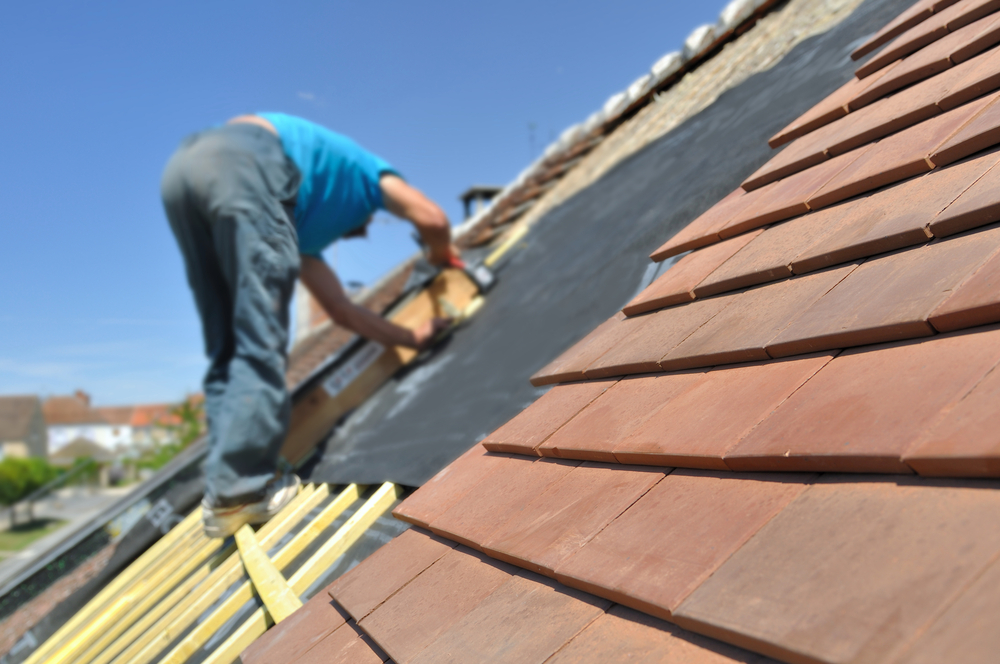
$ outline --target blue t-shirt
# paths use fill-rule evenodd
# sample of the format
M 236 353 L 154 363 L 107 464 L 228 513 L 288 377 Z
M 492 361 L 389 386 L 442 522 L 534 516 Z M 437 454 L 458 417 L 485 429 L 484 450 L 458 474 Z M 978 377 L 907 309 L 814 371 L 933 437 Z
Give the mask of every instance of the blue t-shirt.
M 376 210 L 384 208 L 378 177 L 386 173 L 399 174 L 396 170 L 383 159 L 365 150 L 352 140 L 307 120 L 281 113 L 257 113 L 275 127 L 281 140 L 285 154 L 296 164 L 302 175 L 295 212 L 295 220 L 300 253 L 318 257 L 324 249 L 345 234 L 362 226 Z

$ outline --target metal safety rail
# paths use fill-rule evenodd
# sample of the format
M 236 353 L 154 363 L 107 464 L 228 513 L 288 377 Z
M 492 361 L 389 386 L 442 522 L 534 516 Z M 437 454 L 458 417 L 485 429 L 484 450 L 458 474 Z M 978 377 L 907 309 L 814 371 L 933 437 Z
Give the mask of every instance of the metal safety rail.
M 403 496 L 403 487 L 385 482 L 328 538 L 320 544 L 317 539 L 349 508 L 360 500 L 366 488 L 352 483 L 331 498 L 331 485 L 307 485 L 282 511 L 256 532 L 244 525 L 233 540 L 209 539 L 202 531 L 200 506 L 128 567 L 26 660 L 26 664 L 144 664 L 157 660 L 165 663 L 180 664 L 199 651 L 249 601 L 258 596 L 263 604 L 241 623 L 204 661 L 213 664 L 227 664 L 237 661 L 239 654 L 272 625 L 283 620 L 301 605 L 300 597 Z M 287 579 L 280 573 L 308 548 L 318 543 L 318 549 Z M 319 506 L 324 505 L 315 516 L 309 517 Z M 271 557 L 267 552 L 281 544 Z M 290 539 L 285 536 L 298 529 Z

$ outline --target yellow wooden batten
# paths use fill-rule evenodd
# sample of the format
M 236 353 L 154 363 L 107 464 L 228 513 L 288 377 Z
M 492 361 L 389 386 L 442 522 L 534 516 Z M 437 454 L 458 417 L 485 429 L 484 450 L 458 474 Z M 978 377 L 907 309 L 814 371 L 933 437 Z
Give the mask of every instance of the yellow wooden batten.
M 286 580 L 259 545 L 250 526 L 245 524 L 236 532 L 235 537 L 243 565 L 252 582 L 257 593 L 261 598 L 275 622 L 279 623 L 302 606 L 302 602 L 293 591 Z

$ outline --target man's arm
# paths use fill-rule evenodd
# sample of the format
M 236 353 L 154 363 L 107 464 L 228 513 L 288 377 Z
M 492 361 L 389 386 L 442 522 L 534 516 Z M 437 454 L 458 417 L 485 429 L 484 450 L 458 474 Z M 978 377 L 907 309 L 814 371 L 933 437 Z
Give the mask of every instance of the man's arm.
M 379 182 L 386 209 L 395 216 L 408 220 L 414 225 L 429 250 L 428 260 L 435 265 L 448 265 L 452 258 L 458 259 L 459 251 L 451 244 L 449 219 L 441 208 L 417 189 L 413 187 L 397 176 L 390 174 L 381 175 Z
M 348 298 L 335 274 L 324 261 L 310 256 L 301 256 L 300 279 L 314 297 L 333 320 L 335 324 L 340 325 L 366 338 L 388 346 L 403 346 L 420 349 L 428 346 L 439 332 L 446 328 L 449 323 L 447 319 L 436 318 L 426 322 L 413 331 L 395 324 L 365 308 L 354 303 Z

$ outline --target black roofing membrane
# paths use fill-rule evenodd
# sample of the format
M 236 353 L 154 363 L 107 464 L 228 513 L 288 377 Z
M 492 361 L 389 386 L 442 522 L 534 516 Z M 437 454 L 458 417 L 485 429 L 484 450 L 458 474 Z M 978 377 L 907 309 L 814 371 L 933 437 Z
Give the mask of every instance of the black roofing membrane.
M 867 0 L 836 27 L 799 44 L 772 69 L 755 75 L 724 94 L 708 108 L 608 171 L 602 178 L 544 216 L 511 253 L 481 311 L 432 356 L 395 377 L 341 423 L 328 440 L 322 458 L 311 470 L 311 480 L 338 483 L 391 481 L 416 487 L 538 398 L 547 389 L 530 386 L 529 377 L 622 307 L 635 293 L 650 262 L 647 255 L 737 186 L 774 154 L 766 140 L 851 78 L 859 63 L 848 58 L 851 51 L 913 3 L 909 0 Z

